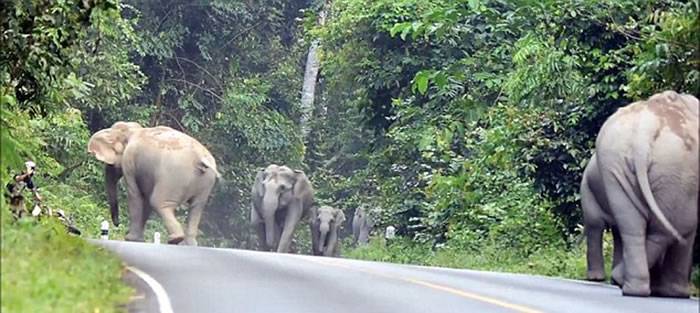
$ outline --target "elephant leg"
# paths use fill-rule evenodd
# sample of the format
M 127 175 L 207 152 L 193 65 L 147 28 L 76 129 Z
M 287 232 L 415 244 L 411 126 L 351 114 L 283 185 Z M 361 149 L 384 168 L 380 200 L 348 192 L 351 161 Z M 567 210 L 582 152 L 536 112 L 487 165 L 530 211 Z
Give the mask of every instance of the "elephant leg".
M 282 222 L 277 222 L 275 223 L 274 234 L 274 245 L 272 249 L 271 250 L 275 250 L 279 245 L 281 240 L 281 236 L 283 232 L 283 226 L 284 221 L 280 221 Z M 291 246 L 291 241 L 290 244 Z
M 260 222 L 253 225 L 255 229 L 258 238 L 259 246 L 259 250 L 264 251 L 270 251 L 270 247 L 267 246 L 266 241 L 265 224 L 262 222 Z
M 622 283 L 623 295 L 636 296 L 650 296 L 650 276 L 645 249 L 645 240 L 644 236 L 626 234 L 622 234 L 623 248 L 623 262 L 624 266 L 622 266 L 624 278 Z M 620 282 L 617 278 L 616 281 Z
M 254 207 L 252 207 L 251 212 L 250 219 L 251 223 L 250 223 L 256 234 L 258 238 L 258 249 L 262 251 L 270 251 L 270 249 L 266 243 L 266 237 L 265 226 L 264 222 L 260 217 Z
M 125 240 L 130 241 L 135 241 L 144 242 L 144 229 L 147 217 L 144 214 L 148 207 L 144 202 L 143 196 L 138 188 L 134 177 L 125 175 L 125 181 L 127 188 L 127 193 L 129 213 L 129 220 L 130 220 L 128 233 L 125 237 Z
M 146 203 L 144 200 L 142 203 L 144 209 L 143 210 L 142 220 L 141 225 L 141 229 L 144 229 L 145 231 L 146 224 L 151 215 L 152 209 L 149 203 Z
M 603 234 L 605 229 L 606 223 L 603 216 L 603 212 L 594 194 L 589 187 L 586 173 L 584 176 L 580 190 L 581 194 L 581 206 L 583 211 L 584 225 L 584 230 L 586 238 L 587 248 L 587 279 L 593 281 L 602 281 L 605 277 L 605 265 L 603 251 Z
M 612 226 L 613 244 L 613 264 L 612 268 L 613 268 L 622 262 L 622 243 L 619 231 L 616 226 Z
M 336 231 L 331 231 L 330 235 L 329 233 L 328 243 L 326 246 L 326 251 L 323 251 L 323 255 L 326 256 L 335 256 L 336 251 L 338 247 L 337 246 L 337 242 L 338 240 Z
M 692 249 L 697 232 L 693 231 L 684 238 L 687 242 L 685 246 L 678 243 L 674 243 L 669 246 L 662 264 L 656 268 L 658 275 L 652 276 L 651 294 L 654 296 L 668 297 L 689 298 L 689 274 L 691 269 L 692 259 Z
M 635 195 L 628 195 L 623 189 L 618 180 L 614 177 L 612 173 L 605 173 L 604 177 L 609 204 L 621 236 L 623 261 L 613 271 L 613 281 L 622 285 L 622 289 L 623 295 L 634 296 L 649 296 L 650 292 L 650 280 L 646 249 L 646 229 L 647 221 L 639 212 L 637 208 L 630 198 L 630 196 L 635 197 Z M 625 180 L 621 183 L 628 183 Z
M 187 219 L 187 227 L 185 235 L 185 242 L 187 245 L 196 246 L 198 245 L 196 239 L 198 233 L 198 229 L 202 214 L 206 205 L 209 196 L 209 192 L 201 194 L 191 202 L 190 206 L 190 210 Z
M 359 243 L 362 245 L 367 244 L 369 240 L 369 230 L 367 229 L 361 229 L 359 236 Z
M 668 235 L 655 233 L 656 234 L 648 234 L 646 240 L 646 251 L 648 264 L 648 268 L 652 268 L 658 265 L 663 262 L 663 258 L 671 242 Z
M 603 243 L 602 242 L 603 228 L 597 225 L 587 226 L 585 230 L 587 245 L 587 279 L 593 281 L 601 281 L 605 279 L 604 262 L 602 247 Z
M 615 285 L 621 288 L 622 287 L 623 279 L 624 268 L 623 263 L 623 248 L 621 236 L 619 231 L 616 226 L 612 226 L 613 242 L 613 261 L 611 273 L 611 284 Z
M 297 204 L 292 206 L 287 210 L 278 247 L 277 252 L 285 253 L 289 251 L 289 246 L 296 226 L 301 218 L 302 212 L 302 208 L 300 204 Z
M 312 255 L 320 255 L 320 250 L 319 252 L 317 246 L 318 248 L 319 235 L 318 226 L 314 226 L 314 222 L 310 223 L 311 241 Z
M 168 244 L 178 244 L 185 239 L 183 228 L 176 218 L 175 213 L 177 207 L 179 203 L 174 201 L 163 199 L 165 195 L 170 194 L 157 186 L 154 190 L 150 200 L 151 205 L 156 212 L 161 216 L 168 232 Z

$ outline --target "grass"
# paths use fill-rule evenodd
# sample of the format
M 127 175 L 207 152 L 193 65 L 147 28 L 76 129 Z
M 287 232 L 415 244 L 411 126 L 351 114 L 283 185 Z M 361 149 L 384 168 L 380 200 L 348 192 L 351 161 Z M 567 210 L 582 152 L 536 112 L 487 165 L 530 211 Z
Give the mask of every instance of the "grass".
M 585 257 L 585 251 L 578 249 L 568 251 L 562 251 L 554 249 L 548 249 L 534 253 L 526 258 L 511 250 L 499 248 L 494 245 L 483 245 L 477 250 L 467 251 L 450 248 L 443 248 L 431 252 L 430 247 L 404 240 L 400 240 L 387 246 L 383 239 L 378 238 L 368 245 L 347 251 L 344 256 L 349 258 L 410 264 L 456 268 L 465 268 L 479 270 L 546 275 L 577 279 L 585 277 L 586 270 Z
M 432 266 L 503 272 L 531 274 L 583 280 L 586 276 L 586 261 L 585 246 L 583 242 L 567 250 L 563 250 L 555 248 L 546 248 L 526 256 L 522 255 L 511 249 L 504 249 L 493 243 L 482 243 L 478 249 L 464 250 L 452 248 L 444 248 L 431 251 L 430 246 L 419 244 L 406 239 L 398 239 L 387 246 L 384 238 L 374 238 L 368 245 L 352 249 L 346 249 L 343 256 L 348 258 L 366 260 Z M 612 256 L 612 246 L 610 237 L 607 233 L 604 248 L 606 256 L 607 275 L 609 279 Z M 691 287 L 691 293 L 697 297 L 700 286 L 700 267 L 695 266 L 692 276 L 694 286 Z
M 28 218 L 13 223 L 6 206 L 1 206 L 2 211 L 1 286 L 1 312 L 86 312 L 97 313 L 126 311 L 125 305 L 133 291 L 121 281 L 123 266 L 120 260 L 110 253 L 89 243 L 82 239 L 66 234 L 62 225 L 54 221 L 36 221 Z

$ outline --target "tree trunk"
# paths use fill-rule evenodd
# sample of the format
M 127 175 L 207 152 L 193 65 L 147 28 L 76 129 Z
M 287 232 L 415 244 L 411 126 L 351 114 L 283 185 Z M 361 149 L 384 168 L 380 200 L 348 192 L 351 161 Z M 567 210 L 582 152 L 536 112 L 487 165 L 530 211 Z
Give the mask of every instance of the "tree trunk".
M 314 40 L 311 44 L 307 56 L 302 90 L 301 103 L 301 115 L 300 126 L 304 142 L 308 142 L 308 135 L 310 131 L 309 120 L 310 120 L 314 110 L 314 103 L 316 84 L 317 79 L 320 68 L 320 61 L 317 53 L 319 46 L 318 40 Z M 330 2 L 326 2 L 319 15 L 318 24 L 322 26 L 325 24 L 326 13 L 329 3 Z

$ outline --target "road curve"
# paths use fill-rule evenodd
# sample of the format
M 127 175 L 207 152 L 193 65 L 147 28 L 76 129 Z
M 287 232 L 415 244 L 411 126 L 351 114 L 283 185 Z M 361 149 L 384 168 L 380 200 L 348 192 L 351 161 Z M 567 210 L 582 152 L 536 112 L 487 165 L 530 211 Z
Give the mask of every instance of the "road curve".
M 700 311 L 698 299 L 637 298 L 621 296 L 619 289 L 608 285 L 536 276 L 416 266 L 243 250 L 149 244 L 129 242 L 95 240 L 94 242 L 115 252 L 129 265 L 139 269 L 152 277 L 165 289 L 175 313 L 199 312 L 245 312 L 326 313 L 363 312 L 370 313 L 393 312 L 409 313 L 441 312 L 513 312 L 528 313 L 549 312 L 644 313 L 696 313 Z

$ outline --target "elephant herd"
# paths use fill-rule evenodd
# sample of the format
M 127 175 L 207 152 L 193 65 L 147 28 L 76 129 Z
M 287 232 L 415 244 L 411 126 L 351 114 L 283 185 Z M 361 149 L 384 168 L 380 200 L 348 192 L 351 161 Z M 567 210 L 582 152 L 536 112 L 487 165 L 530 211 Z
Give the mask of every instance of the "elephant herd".
M 614 240 L 612 282 L 621 287 L 624 295 L 649 296 L 688 297 L 693 245 L 698 224 L 699 188 L 698 122 L 699 108 L 698 99 L 691 95 L 667 91 L 621 108 L 606 120 L 597 137 L 595 151 L 584 171 L 580 190 L 587 244 L 588 280 L 603 280 L 605 276 L 602 244 L 603 230 L 611 228 Z M 113 223 L 119 225 L 117 183 L 123 176 L 126 186 L 130 222 L 125 240 L 143 241 L 145 223 L 154 209 L 161 217 L 168 231 L 168 243 L 195 245 L 201 215 L 219 175 L 215 160 L 209 151 L 194 138 L 168 127 L 161 126 L 145 128 L 134 122 L 117 122 L 111 127 L 94 133 L 88 144 L 88 152 L 105 164 L 106 190 Z M 260 248 L 267 251 L 289 252 L 295 228 L 303 220 L 309 220 L 313 255 L 339 256 L 339 230 L 346 220 L 344 212 L 337 208 L 316 205 L 312 185 L 304 172 L 274 164 L 258 171 L 251 190 L 250 224 L 258 235 Z M 366 208 L 358 207 L 352 218 L 353 243 L 366 244 L 374 222 Z M 184 230 L 175 217 L 175 209 L 182 204 L 188 205 L 187 225 Z
M 343 210 L 324 205 L 319 207 L 315 205 L 313 188 L 307 176 L 302 171 L 290 169 L 289 167 L 271 164 L 257 173 L 251 192 L 251 210 L 250 221 L 258 236 L 261 249 L 266 251 L 289 252 L 293 234 L 297 225 L 304 219 L 309 220 L 311 239 L 311 251 L 312 255 L 338 256 L 340 251 L 339 236 L 339 231 L 346 220 Z M 370 233 L 367 224 L 363 225 L 357 224 L 358 232 Z M 363 210 L 358 207 L 356 214 Z
M 125 239 L 129 241 L 144 241 L 144 228 L 152 210 L 156 211 L 162 218 L 168 233 L 168 243 L 197 245 L 196 237 L 202 213 L 219 174 L 215 160 L 209 151 L 195 139 L 169 127 L 161 126 L 145 128 L 134 122 L 116 122 L 112 127 L 98 131 L 89 140 L 87 150 L 97 159 L 105 164 L 105 186 L 113 224 L 119 226 L 119 214 L 117 186 L 120 179 L 124 177 L 127 193 L 130 224 Z M 324 206 L 316 207 L 314 199 L 314 192 L 307 176 L 301 171 L 273 164 L 257 172 L 251 192 L 251 210 L 250 221 L 259 238 L 261 249 L 288 253 L 296 225 L 304 218 L 310 219 L 312 239 L 312 251 L 313 255 L 337 256 L 339 252 L 338 232 L 346 217 L 342 210 Z M 357 219 L 356 243 L 359 236 L 361 242 L 367 242 L 370 224 L 365 217 Z M 175 217 L 175 210 L 182 204 L 190 206 L 185 230 Z M 361 207 L 355 215 L 363 216 Z

